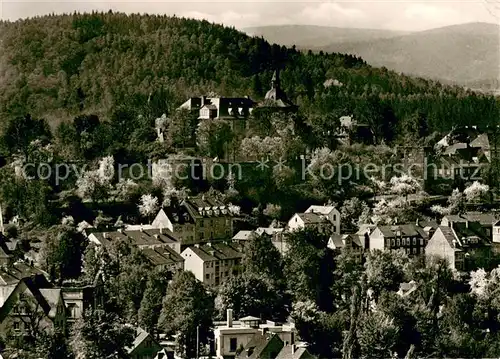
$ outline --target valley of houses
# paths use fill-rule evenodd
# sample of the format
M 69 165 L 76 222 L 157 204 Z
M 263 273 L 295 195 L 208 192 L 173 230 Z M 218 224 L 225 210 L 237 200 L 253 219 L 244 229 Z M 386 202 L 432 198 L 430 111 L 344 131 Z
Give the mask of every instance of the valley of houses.
M 462 215 L 443 216 L 441 223 L 432 221 L 386 225 L 361 224 L 357 232 L 343 233 L 340 212 L 336 207 L 324 205 L 312 205 L 303 212 L 294 214 L 282 228 L 270 227 L 239 231 L 228 240 L 228 234 L 233 234 L 233 224 L 238 216 L 228 210 L 227 206 L 215 199 L 206 196 L 190 197 L 174 206 L 162 208 L 150 225 L 131 225 L 104 232 L 98 231 L 90 226 L 84 230 L 89 241 L 101 246 L 107 246 L 114 241 L 124 239 L 141 250 L 153 265 L 173 272 L 185 270 L 190 271 L 209 288 L 215 288 L 240 272 L 243 246 L 255 236 L 266 236 L 284 257 L 287 252 L 286 237 L 288 233 L 307 228 L 315 228 L 329 235 L 328 247 L 335 252 L 350 251 L 361 261 L 364 252 L 374 250 L 404 250 L 410 256 L 436 256 L 446 258 L 450 267 L 458 271 L 468 270 L 467 257 L 476 250 L 497 251 L 500 247 L 500 217 L 492 213 L 469 212 Z M 22 307 L 19 302 L 28 296 L 37 302 L 43 313 L 41 320 L 47 326 L 57 325 L 63 328 L 80 317 L 86 308 L 99 305 L 101 283 L 99 276 L 93 286 L 79 287 L 70 283 L 56 289 L 47 280 L 47 274 L 33 266 L 22 262 L 11 262 L 11 253 L 17 244 L 2 237 L 0 248 L 0 259 L 2 266 L 0 274 L 0 330 L 5 331 L 11 328 L 20 333 L 26 329 L 23 317 L 31 315 L 18 310 Z M 253 317 L 233 318 L 232 311 L 228 309 L 226 322 L 216 322 L 213 329 L 216 358 L 310 358 L 307 347 L 295 340 L 294 323 L 277 323 Z M 133 347 L 128 348 L 131 358 L 167 358 L 173 356 L 175 343 L 161 336 L 158 341 L 139 327 Z M 239 347 L 246 348 L 238 356 L 236 352 Z M 274 353 L 271 357 L 261 353 Z M 404 287 L 399 294 L 404 295 Z
M 391 225 L 360 224 L 358 230 L 347 233 L 343 232 L 339 209 L 328 205 L 313 205 L 294 215 L 281 227 L 272 227 L 235 231 L 233 226 L 239 215 L 217 199 L 206 194 L 187 198 L 160 210 L 149 225 L 122 225 L 99 232 L 89 224 L 83 231 L 89 242 L 105 247 L 121 239 L 140 249 L 155 267 L 177 271 L 190 271 L 209 288 L 216 288 L 240 272 L 244 245 L 257 236 L 268 238 L 283 256 L 287 255 L 287 234 L 306 228 L 314 228 L 329 235 L 328 247 L 335 253 L 349 251 L 362 261 L 364 252 L 376 250 L 403 250 L 411 257 L 439 256 L 446 259 L 450 267 L 457 271 L 468 271 L 468 257 L 477 250 L 492 253 L 500 249 L 500 217 L 494 213 L 470 213 L 444 216 L 440 223 L 433 221 L 421 221 Z M 34 266 L 32 262 L 14 262 L 12 254 L 16 249 L 17 242 L 0 235 L 0 332 L 12 331 L 21 334 L 28 329 L 27 318 L 31 315 L 41 315 L 40 320 L 46 327 L 57 326 L 64 328 L 78 319 L 88 307 L 97 307 L 102 300 L 101 289 L 104 281 L 98 275 L 93 285 L 82 287 L 75 283 L 66 283 L 58 288 L 49 282 L 48 275 Z M 226 321 L 215 323 L 213 330 L 216 358 L 264 358 L 295 359 L 311 357 L 305 344 L 297 341 L 294 323 L 278 323 L 255 317 L 233 318 L 232 310 L 228 310 Z M 199 112 L 201 118 L 231 118 L 233 129 L 246 124 L 242 120 L 252 111 L 253 102 L 247 98 L 200 97 L 190 99 L 180 107 Z M 492 160 L 487 136 L 475 134 L 470 143 L 449 143 L 445 137 L 441 142 L 443 161 L 456 163 L 459 172 L 471 172 L 482 163 Z M 159 340 L 138 327 L 136 339 L 127 351 L 132 359 L 162 359 L 174 357 L 174 340 L 160 335 Z M 272 101 L 281 110 L 292 111 L 296 109 L 280 88 L 279 74 L 275 74 L 265 100 Z M 347 117 L 342 119 L 342 126 L 350 130 L 344 133 L 354 133 L 352 127 L 358 128 L 360 133 L 367 127 Z M 36 301 L 39 313 L 26 313 L 22 302 L 28 299 Z M 162 129 L 158 128 L 158 138 L 162 140 Z M 403 285 L 399 294 L 406 295 Z M 438 172 L 443 176 L 448 173 Z M 243 351 L 236 353 L 243 346 Z

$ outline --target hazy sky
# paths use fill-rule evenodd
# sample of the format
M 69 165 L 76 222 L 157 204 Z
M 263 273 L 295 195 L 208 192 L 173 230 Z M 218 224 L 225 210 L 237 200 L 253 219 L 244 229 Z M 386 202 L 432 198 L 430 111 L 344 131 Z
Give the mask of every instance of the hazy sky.
M 40 0 L 0 0 L 0 14 L 2 18 L 11 20 L 43 14 L 98 10 L 105 11 L 109 10 L 125 12 L 156 13 L 198 18 L 204 18 L 211 21 L 240 28 L 259 25 L 306 24 L 346 27 L 378 28 L 414 31 L 467 22 L 481 22 L 500 23 L 500 0 L 452 1 L 439 1 L 431 0 L 418 2 L 406 0 L 372 0 L 316 1 L 308 0 L 296 1 L 274 0 L 212 1 L 198 0 L 172 1 L 168 0 L 116 1 L 92 1 L 62 0 L 49 2 Z

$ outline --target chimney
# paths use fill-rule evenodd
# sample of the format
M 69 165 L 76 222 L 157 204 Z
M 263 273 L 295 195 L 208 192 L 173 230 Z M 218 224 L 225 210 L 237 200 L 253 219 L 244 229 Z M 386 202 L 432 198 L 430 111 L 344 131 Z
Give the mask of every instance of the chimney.
M 466 218 L 465 224 L 466 228 L 469 228 L 469 222 Z
M 227 327 L 232 328 L 233 324 L 233 310 L 231 309 L 227 309 Z
M 107 232 L 103 232 L 102 236 L 103 234 L 103 238 L 105 238 L 106 240 L 107 236 Z
M 119 233 L 123 233 L 123 229 L 121 228 L 119 228 L 118 231 Z
M 159 235 L 158 234 L 154 234 L 154 238 L 157 239 L 159 239 Z
M 416 221 L 416 225 L 418 228 L 419 224 L 419 220 L 417 217 Z
M 295 348 L 296 350 L 295 346 L 296 348 L 295 344 L 292 344 L 291 347 L 291 351 L 292 357 L 295 353 Z
M 194 247 L 199 248 L 199 244 L 194 244 Z
M 206 96 L 204 95 L 202 96 L 201 97 L 201 106 L 199 107 L 203 107 L 205 105 L 206 101 Z

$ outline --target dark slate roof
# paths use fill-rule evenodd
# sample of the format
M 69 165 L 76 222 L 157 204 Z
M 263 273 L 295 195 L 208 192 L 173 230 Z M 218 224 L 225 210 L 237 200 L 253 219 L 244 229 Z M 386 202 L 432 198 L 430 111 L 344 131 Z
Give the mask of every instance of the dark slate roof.
M 278 341 L 283 344 L 282 340 L 278 336 L 271 333 L 268 333 L 264 335 L 261 333 L 256 333 L 252 338 L 245 347 L 243 351 L 236 357 L 239 359 L 258 359 L 261 357 L 261 353 L 264 351 L 271 341 Z
M 458 239 L 454 231 L 451 227 L 443 226 L 439 226 L 437 230 L 441 231 L 444 237 L 447 241 L 451 248 L 455 248 L 458 249 L 459 245 Z
M 397 232 L 400 231 L 402 236 L 409 237 L 422 236 L 421 228 L 420 228 L 413 224 L 401 224 L 403 225 L 382 226 L 378 226 L 379 230 L 383 233 L 384 237 L 389 238 L 393 238 L 397 237 Z
M 243 253 L 236 248 L 232 245 L 220 242 L 218 243 L 209 243 L 202 245 L 195 245 L 188 247 L 204 261 L 228 260 L 231 259 L 239 259 L 243 257 Z
M 48 277 L 48 274 L 34 267 L 22 262 L 16 262 L 7 267 L 0 268 L 0 285 L 9 285 L 14 284 L 18 282 L 24 278 L 32 278 L 36 276 L 40 276 L 46 278 Z
M 496 217 L 494 213 L 469 212 L 461 215 L 449 215 L 444 217 L 454 223 L 460 223 L 460 222 L 464 223 L 468 221 L 471 222 L 478 222 L 483 225 L 492 225 L 496 221 Z
M 303 220 L 305 224 L 313 224 L 326 223 L 329 221 L 325 218 L 315 213 L 310 212 L 308 213 L 297 213 L 298 216 Z
M 170 244 L 179 242 L 176 236 L 170 231 L 166 229 L 145 229 L 143 230 L 138 230 L 128 231 L 126 230 L 110 232 L 94 232 L 93 234 L 102 244 L 108 244 L 114 241 L 122 239 L 129 240 L 132 245 L 142 246 L 151 245 L 155 245 Z
M 143 248 L 142 252 L 150 262 L 154 265 L 171 265 L 176 264 L 180 262 L 184 262 L 184 258 L 168 246 L 166 247 L 161 247 L 152 249 L 150 248 Z
M 296 347 L 294 353 L 293 350 L 293 345 L 289 344 L 284 346 L 278 355 L 275 359 L 309 359 L 316 358 L 308 352 L 307 348 L 303 347 Z

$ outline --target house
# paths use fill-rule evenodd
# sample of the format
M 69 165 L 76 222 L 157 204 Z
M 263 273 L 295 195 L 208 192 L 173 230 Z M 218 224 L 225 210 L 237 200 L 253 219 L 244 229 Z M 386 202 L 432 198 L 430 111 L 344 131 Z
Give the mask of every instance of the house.
M 493 234 L 492 240 L 496 245 L 496 243 L 500 244 L 500 220 L 493 224 L 492 230 Z
M 174 234 L 181 242 L 183 247 L 197 243 L 201 243 L 213 239 L 226 239 L 231 237 L 233 233 L 233 221 L 235 214 L 231 211 L 229 206 L 226 205 L 213 196 L 205 195 L 190 197 L 181 201 L 174 201 L 170 206 L 162 208 L 158 213 L 151 226 L 154 228 L 163 228 Z
M 284 256 L 288 250 L 288 243 L 283 235 L 284 231 L 284 228 L 270 227 L 260 227 L 255 230 L 256 234 L 261 236 L 264 235 L 270 238 L 272 243 L 277 250 Z
M 72 324 L 78 319 L 82 317 L 86 310 L 90 308 L 96 308 L 103 304 L 103 298 L 99 296 L 100 293 L 98 285 L 88 286 L 79 286 L 75 283 L 67 282 L 69 283 L 63 283 L 61 290 L 62 296 L 64 300 L 66 308 L 66 315 L 68 324 Z
M 154 248 L 169 247 L 179 254 L 181 250 L 181 243 L 175 235 L 170 230 L 161 228 L 159 229 L 148 229 L 130 230 L 118 229 L 117 231 L 109 232 L 94 232 L 89 235 L 89 241 L 99 245 L 109 246 L 112 242 L 122 240 L 129 242 L 132 246 L 136 246 L 140 249 L 149 248 Z
M 57 328 L 63 332 L 66 330 L 66 310 L 64 300 L 62 296 L 61 289 L 47 288 L 39 288 L 34 281 L 29 278 L 26 278 L 13 285 L 3 287 L 0 298 L 0 333 L 4 335 L 11 336 L 21 335 L 26 336 L 31 336 L 32 331 L 44 330 L 50 332 Z
M 340 234 L 341 228 L 341 216 L 339 211 L 335 207 L 331 206 L 326 206 L 328 205 L 323 206 L 311 205 L 304 213 L 314 213 L 319 215 L 325 218 L 333 225 L 332 229 L 334 234 Z
M 467 260 L 473 254 L 483 251 L 487 254 L 491 251 L 491 243 L 479 222 L 468 222 L 464 224 L 454 224 L 453 227 L 443 226 L 439 226 L 434 234 L 427 244 L 425 248 L 426 257 L 437 257 L 446 259 L 452 269 L 463 271 L 469 269 L 469 264 Z
M 298 213 L 294 214 L 288 222 L 287 228 L 290 232 L 302 230 L 307 229 L 316 229 L 322 233 L 329 233 L 332 226 L 329 220 L 322 215 L 310 212 L 311 213 Z
M 404 224 L 400 225 L 390 225 L 378 226 L 373 230 L 369 236 L 369 246 L 370 250 L 378 249 L 379 250 L 395 250 L 404 249 L 407 254 L 411 256 L 419 255 L 424 253 L 425 246 L 427 242 L 427 234 L 419 227 L 414 224 Z
M 286 342 L 282 349 L 279 353 L 276 359 L 313 359 L 317 357 L 311 355 L 307 349 L 306 345 L 299 343 L 291 344 Z
M 178 108 L 193 111 L 198 111 L 198 120 L 204 120 L 213 119 L 228 120 L 232 130 L 236 132 L 244 132 L 246 129 L 246 121 L 253 110 L 256 103 L 248 97 L 233 98 L 214 96 L 212 97 L 204 96 L 189 99 Z
M 284 345 L 283 341 L 276 334 L 272 333 L 268 333 L 256 333 L 247 344 L 243 349 L 236 357 L 236 359 L 275 359 L 279 353 L 282 349 Z
M 148 261 L 156 268 L 163 270 L 167 270 L 173 272 L 173 273 L 184 270 L 184 258 L 178 253 L 170 247 L 158 247 L 154 248 L 146 248 L 142 250 L 142 252 Z
M 334 234 L 330 236 L 327 246 L 336 253 L 348 252 L 352 254 L 361 262 L 363 255 L 363 247 L 360 241 L 358 236 L 354 234 L 346 234 L 342 235 Z
M 237 275 L 240 271 L 240 266 L 243 255 L 234 245 L 221 242 L 217 243 L 207 243 L 203 245 L 197 244 L 188 247 L 180 254 L 184 259 L 184 269 L 192 272 L 198 280 L 209 286 L 218 286 L 234 275 Z
M 243 244 L 252 239 L 255 234 L 255 232 L 251 230 L 241 230 L 232 237 L 232 241 L 237 242 L 240 244 Z
M 21 261 L 17 261 L 7 266 L 0 267 L 0 290 L 2 290 L 2 287 L 7 286 L 14 285 L 24 279 L 31 279 L 38 287 L 42 288 L 46 288 L 50 287 L 49 274 L 37 268 L 32 265 L 29 265 Z
M 296 332 L 294 324 L 283 324 L 270 321 L 263 322 L 258 318 L 249 316 L 233 322 L 233 316 L 232 309 L 227 309 L 227 321 L 219 322 L 215 322 L 214 334 L 215 344 L 216 358 L 236 358 L 236 353 L 247 347 L 257 333 L 261 335 L 268 333 L 275 334 L 283 342 L 294 343 Z
M 135 339 L 129 348 L 126 348 L 129 359 L 153 359 L 158 355 L 156 354 L 162 350 L 162 348 L 159 343 L 155 340 L 153 336 L 141 328 L 137 328 Z
M 484 229 L 488 237 L 492 240 L 493 238 L 493 225 L 498 219 L 496 214 L 492 213 L 471 212 L 467 212 L 459 215 L 448 215 L 443 217 L 441 223 L 442 226 L 446 226 L 453 227 L 453 225 L 458 223 L 465 224 L 468 222 L 476 222 L 480 224 Z
M 370 241 L 369 236 L 377 226 L 373 224 L 360 224 L 358 230 L 354 235 L 356 235 L 364 250 L 370 250 Z

